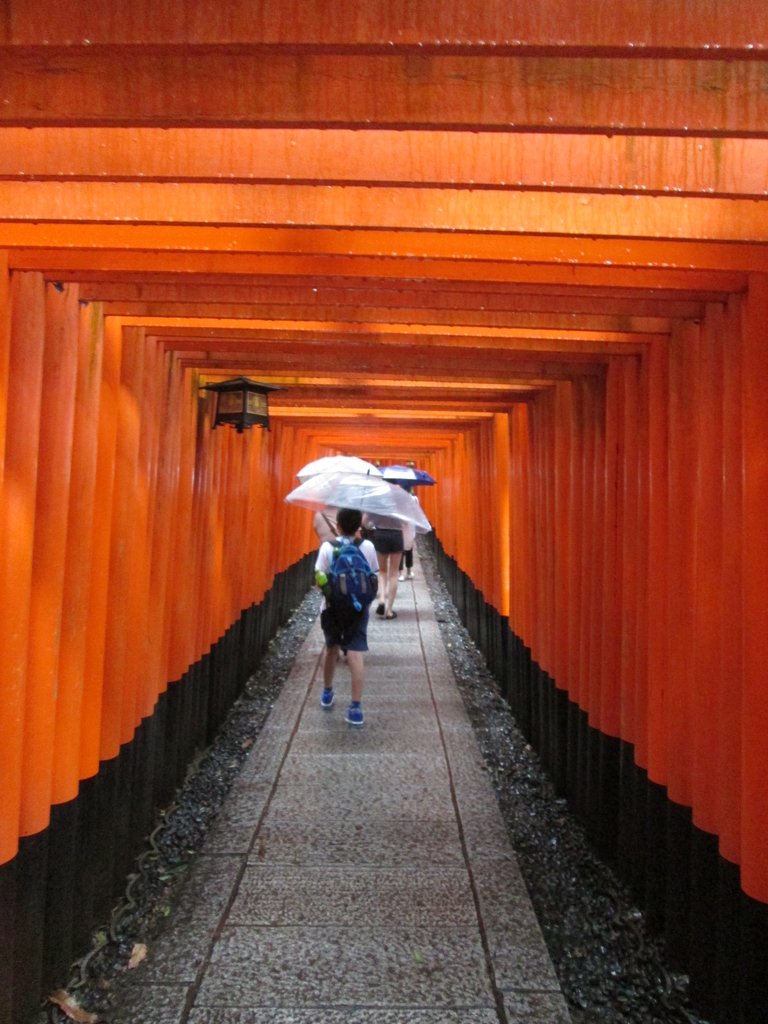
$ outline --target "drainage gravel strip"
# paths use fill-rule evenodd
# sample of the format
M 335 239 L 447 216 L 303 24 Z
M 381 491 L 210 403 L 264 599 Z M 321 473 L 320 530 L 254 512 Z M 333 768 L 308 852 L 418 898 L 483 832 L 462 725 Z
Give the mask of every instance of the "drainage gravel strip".
M 426 545 L 419 544 L 419 566 L 427 581 L 447 651 L 556 971 L 575 1024 L 708 1024 L 689 1003 L 686 977 L 672 972 L 665 964 L 662 943 L 648 933 L 643 916 L 618 878 L 592 851 L 581 827 L 556 795 L 532 748 L 523 737 L 479 650 L 465 630 Z M 159 935 L 175 903 L 188 870 L 287 677 L 300 648 L 319 612 L 319 595 L 311 591 L 274 639 L 212 745 L 195 760 L 172 805 L 161 814 L 110 921 L 94 932 L 92 949 L 74 964 L 65 991 L 98 1020 L 106 1020 L 121 1001 L 121 981 L 126 978 L 133 957 Z M 58 1024 L 70 1018 L 54 1003 L 49 1001 L 39 1019 Z

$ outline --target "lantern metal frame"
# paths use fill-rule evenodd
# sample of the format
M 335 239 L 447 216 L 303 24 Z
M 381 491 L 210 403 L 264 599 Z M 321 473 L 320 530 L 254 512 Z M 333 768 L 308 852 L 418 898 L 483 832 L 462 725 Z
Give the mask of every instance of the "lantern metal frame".
M 214 383 L 209 383 L 201 386 L 201 390 L 214 392 L 216 396 L 216 406 L 213 421 L 212 430 L 220 425 L 231 425 L 240 433 L 257 425 L 269 430 L 268 392 L 281 390 L 279 387 L 256 381 L 244 376 L 240 376 Z

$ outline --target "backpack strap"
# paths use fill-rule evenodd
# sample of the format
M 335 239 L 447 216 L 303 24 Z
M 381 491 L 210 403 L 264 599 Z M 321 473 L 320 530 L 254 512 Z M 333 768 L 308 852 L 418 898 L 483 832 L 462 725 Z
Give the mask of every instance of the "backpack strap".
M 359 547 L 362 543 L 362 539 L 355 537 L 351 538 L 346 538 L 339 534 L 336 534 L 336 541 L 334 544 L 334 550 L 339 551 L 343 546 L 352 545 Z

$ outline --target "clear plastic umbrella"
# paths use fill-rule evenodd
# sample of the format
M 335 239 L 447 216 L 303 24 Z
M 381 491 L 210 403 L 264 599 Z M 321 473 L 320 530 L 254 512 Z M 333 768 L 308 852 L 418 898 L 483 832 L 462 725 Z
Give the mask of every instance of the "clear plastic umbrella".
M 285 497 L 285 502 L 316 511 L 328 508 L 354 508 L 371 514 L 392 517 L 404 523 L 411 523 L 418 533 L 430 532 L 432 527 L 420 506 L 406 491 L 378 476 L 349 473 L 316 474 L 305 480 Z
M 321 473 L 340 472 L 347 472 L 367 474 L 381 477 L 381 471 L 373 464 L 356 456 L 346 455 L 323 456 L 309 463 L 297 472 L 298 479 L 303 480 Z

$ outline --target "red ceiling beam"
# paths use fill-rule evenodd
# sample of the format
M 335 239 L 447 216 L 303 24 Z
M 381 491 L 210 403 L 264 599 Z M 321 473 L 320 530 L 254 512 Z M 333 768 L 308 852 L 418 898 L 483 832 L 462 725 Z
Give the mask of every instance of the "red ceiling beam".
M 91 0 L 86 4 L 63 5 L 45 0 L 5 0 L 0 42 L 26 45 L 38 43 L 88 45 L 111 43 L 144 44 L 248 44 L 258 39 L 267 44 L 394 48 L 400 46 L 472 48 L 476 53 L 498 48 L 506 52 L 524 52 L 534 49 L 556 52 L 604 50 L 623 53 L 674 52 L 702 55 L 747 56 L 764 51 L 768 37 L 768 12 L 762 0 L 745 0 L 735 5 L 693 0 L 666 0 L 661 11 L 657 0 L 635 0 L 631 5 L 611 4 L 596 5 L 593 0 L 570 2 L 566 17 L 560 0 L 539 0 L 534 4 L 511 4 L 506 0 L 485 0 L 481 3 L 462 0 L 411 0 L 405 5 L 387 0 L 334 0 L 333 4 L 308 5 L 304 0 L 249 0 L 217 0 L 217 4 L 189 4 L 188 0 L 131 0 L 131 4 L 116 4 L 111 0 Z
M 218 367 L 250 365 L 267 375 L 301 378 L 336 371 L 339 378 L 359 379 L 365 377 L 396 379 L 405 376 L 431 381 L 440 379 L 468 382 L 516 383 L 567 378 L 580 375 L 599 376 L 604 372 L 604 363 L 598 355 L 560 352 L 496 351 L 479 353 L 475 350 L 456 350 L 449 354 L 439 349 L 412 349 L 398 350 L 375 347 L 323 346 L 312 354 L 297 346 L 272 346 L 257 350 L 186 348 L 179 345 L 179 339 L 172 339 L 164 344 L 180 358 L 186 357 L 186 365 L 205 367 L 212 373 Z M 338 367 L 354 360 L 356 368 L 355 374 L 342 373 Z
M 768 205 L 749 199 L 584 194 L 552 191 L 504 192 L 493 190 L 467 191 L 447 189 L 297 185 L 249 185 L 172 183 L 76 182 L 0 181 L 0 220 L 42 228 L 43 223 L 87 225 L 91 223 L 138 226 L 165 225 L 201 225 L 205 231 L 223 226 L 228 235 L 279 221 L 290 225 L 292 231 L 307 227 L 315 229 L 376 229 L 415 232 L 513 233 L 530 235 L 609 236 L 710 241 L 761 242 L 768 236 Z M 220 249 L 223 238 L 211 243 Z
M 150 129 L 20 128 L 0 127 L 0 179 L 81 181 L 275 183 L 319 183 L 422 186 L 480 190 L 485 188 L 638 193 L 644 195 L 764 197 L 768 192 L 768 140 L 737 138 L 706 139 L 663 136 L 612 137 L 557 134 L 466 134 L 446 131 L 314 129 L 220 129 L 213 135 L 205 129 Z
M 40 47 L 3 47 L 0 59 L 0 124 L 15 126 L 278 127 L 341 127 L 483 131 L 612 133 L 622 135 L 739 135 L 764 139 L 768 132 L 768 99 L 761 60 L 704 59 L 602 58 L 594 46 L 590 56 L 501 56 L 485 48 L 482 56 L 445 55 L 441 48 L 378 53 L 342 52 L 291 52 L 279 47 L 176 47 L 50 46 Z
M 419 324 L 434 327 L 437 334 L 444 326 L 482 327 L 569 331 L 576 329 L 593 332 L 658 335 L 670 331 L 670 319 L 662 316 L 646 317 L 618 314 L 581 313 L 577 320 L 571 311 L 527 311 L 505 312 L 478 310 L 424 310 L 406 306 L 401 308 L 306 305 L 277 306 L 266 303 L 258 306 L 203 303 L 191 301 L 163 302 L 129 301 L 124 300 L 104 302 L 104 315 L 153 319 L 164 317 L 187 317 L 205 319 L 275 320 L 274 329 L 280 332 L 280 321 L 294 321 L 298 319 L 339 320 L 370 325 L 373 332 L 379 324 Z
M 280 303 L 308 307 L 335 306 L 341 309 L 387 309 L 393 314 L 402 308 L 429 310 L 480 310 L 504 312 L 594 312 L 645 317 L 673 317 L 700 318 L 706 303 L 727 301 L 728 292 L 694 291 L 683 297 L 679 292 L 656 287 L 651 290 L 613 287 L 607 289 L 539 283 L 535 289 L 527 284 L 474 281 L 454 282 L 377 279 L 346 280 L 330 278 L 240 277 L 199 274 L 192 278 L 183 275 L 112 272 L 82 270 L 46 274 L 50 280 L 75 280 L 79 283 L 81 299 L 110 302 L 133 301 L 194 303 L 204 301 L 235 305 Z
M 105 249 L 53 249 L 43 248 L 12 248 L 7 252 L 9 270 L 41 270 L 51 281 L 67 277 L 77 280 L 79 274 L 98 269 L 99 273 L 175 274 L 182 278 L 268 275 L 317 280 L 325 274 L 333 278 L 360 279 L 381 278 L 393 283 L 432 280 L 447 284 L 454 281 L 465 287 L 472 282 L 480 286 L 519 285 L 526 288 L 575 287 L 590 290 L 597 296 L 613 289 L 634 293 L 638 291 L 720 296 L 745 291 L 747 274 L 740 270 L 696 267 L 695 262 L 687 267 L 599 266 L 581 266 L 576 259 L 567 264 L 509 263 L 490 260 L 475 264 L 449 259 L 356 257 L 306 253 L 294 255 L 187 252 L 170 250 L 163 252 Z
M 480 261 L 476 276 L 488 280 L 490 262 L 533 264 L 566 264 L 571 272 L 591 265 L 600 269 L 622 267 L 636 269 L 651 267 L 703 271 L 765 272 L 768 268 L 765 246 L 729 242 L 711 242 L 485 233 L 369 230 L 277 227 L 208 227 L 203 225 L 27 224 L 0 223 L 0 247 L 11 249 L 60 249 L 87 250 L 91 266 L 104 260 L 99 250 L 122 250 L 136 255 L 131 263 L 146 270 L 159 250 L 173 255 L 162 269 L 177 269 L 192 252 L 204 254 L 203 270 L 216 268 L 216 253 L 226 257 L 218 266 L 222 272 L 266 272 L 285 273 L 289 266 L 299 273 L 318 273 L 312 263 L 324 257 L 330 273 L 345 273 L 344 264 L 333 263 L 341 258 L 355 258 L 362 273 L 389 276 L 386 268 L 396 269 L 398 277 L 426 276 L 423 260 L 442 260 L 465 278 L 473 276 L 472 261 Z M 24 265 L 11 251 L 8 264 L 12 267 Z M 542 279 L 542 267 L 534 266 L 533 280 Z M 45 270 L 55 266 L 46 260 Z

